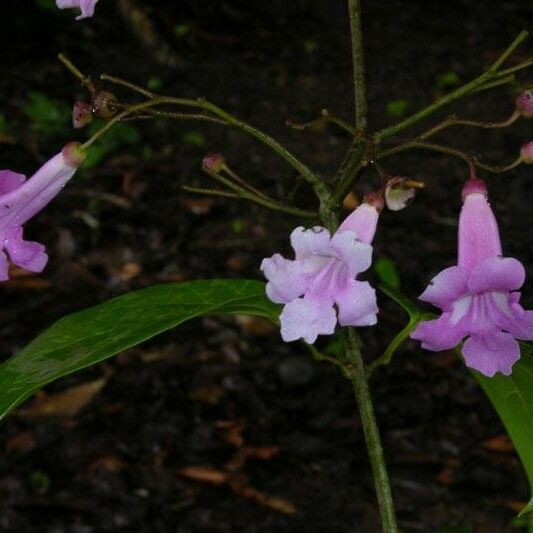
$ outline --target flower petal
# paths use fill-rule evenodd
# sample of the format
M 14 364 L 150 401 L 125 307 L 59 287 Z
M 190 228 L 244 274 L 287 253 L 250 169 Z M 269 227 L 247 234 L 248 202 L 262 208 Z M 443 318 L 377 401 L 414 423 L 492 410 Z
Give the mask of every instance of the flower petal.
M 495 217 L 485 195 L 480 192 L 466 194 L 460 216 L 458 238 L 458 265 L 470 269 L 474 268 L 489 257 L 494 257 L 502 254 L 501 245 L 498 227 Z
M 453 266 L 443 270 L 432 279 L 424 292 L 419 297 L 419 299 L 440 308 L 444 311 L 450 311 L 455 301 L 466 293 L 468 289 L 468 279 L 470 274 L 467 269 L 457 266 Z
M 525 311 L 516 299 L 517 293 L 494 292 L 485 296 L 488 300 L 487 309 L 492 320 L 498 327 L 509 333 L 514 337 L 521 340 L 533 340 L 533 311 Z
M 45 207 L 62 189 L 73 176 L 77 169 L 69 164 L 65 159 L 63 153 L 59 153 L 46 162 L 35 174 L 19 187 L 2 196 L 0 204 L 0 217 L 4 228 L 10 225 L 21 225 Z
M 334 333 L 337 320 L 332 302 L 299 298 L 285 305 L 280 317 L 281 329 L 281 336 L 285 342 L 290 342 L 302 338 L 309 344 L 313 344 L 316 340 L 318 335 L 329 335 Z
M 69 8 L 80 8 L 81 14 L 75 20 L 79 20 L 84 18 L 93 16 L 95 9 L 96 4 L 98 0 L 56 0 L 56 4 L 58 8 L 62 9 Z
M 0 251 L 0 281 L 7 281 L 9 278 L 9 265 L 8 260 L 6 254 L 2 251 Z
M 308 229 L 301 227 L 297 227 L 291 234 L 290 238 L 291 244 L 295 252 L 296 259 L 305 259 L 314 256 L 331 256 L 330 233 L 325 227 L 316 226 Z
M 12 262 L 16 265 L 27 270 L 38 273 L 42 271 L 46 265 L 48 260 L 48 256 L 45 251 L 45 246 L 37 242 L 23 240 L 23 231 L 21 226 L 9 229 L 6 233 L 5 246 Z
M 338 230 L 338 233 L 348 230 L 355 232 L 359 240 L 367 244 L 371 243 L 376 231 L 379 214 L 375 207 L 366 203 L 362 203 L 343 221 Z
M 340 232 L 336 232 L 331 239 L 331 247 L 335 253 L 344 263 L 348 270 L 348 277 L 353 278 L 359 273 L 366 271 L 371 266 L 373 249 L 372 245 L 362 242 L 357 238 L 357 234 L 349 230 Z
M 287 303 L 302 295 L 305 291 L 308 285 L 308 276 L 301 273 L 301 265 L 296 261 L 289 260 L 278 254 L 274 254 L 272 257 L 263 259 L 260 267 L 268 281 L 266 289 L 267 295 L 274 303 Z
M 335 301 L 338 307 L 338 321 L 341 326 L 368 326 L 376 324 L 378 310 L 375 291 L 368 282 L 363 282 L 350 280 L 347 288 L 343 291 L 335 296 Z
M 464 344 L 462 351 L 466 365 L 489 377 L 493 377 L 497 371 L 505 375 L 510 375 L 514 364 L 520 357 L 520 349 L 518 343 L 510 334 L 502 332 L 495 331 L 488 335 L 469 337 Z
M 450 318 L 453 313 L 443 313 L 442 316 L 435 320 L 425 321 L 420 322 L 414 331 L 411 333 L 410 338 L 421 341 L 423 348 L 432 351 L 441 351 L 451 349 L 458 345 L 461 341 L 468 333 L 461 321 L 455 324 L 450 324 Z
M 13 191 L 19 187 L 27 180 L 25 175 L 8 170 L 0 170 L 0 195 L 4 195 Z
M 487 291 L 514 291 L 520 288 L 524 284 L 525 278 L 525 269 L 521 262 L 514 258 L 506 258 L 498 256 L 487 258 L 476 267 L 472 272 L 468 282 L 468 288 L 473 293 L 481 293 Z

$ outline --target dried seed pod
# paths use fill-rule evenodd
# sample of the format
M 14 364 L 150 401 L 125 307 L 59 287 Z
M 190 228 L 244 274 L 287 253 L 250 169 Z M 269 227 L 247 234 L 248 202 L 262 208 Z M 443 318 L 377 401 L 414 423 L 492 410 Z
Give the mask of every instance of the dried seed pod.
M 118 101 L 115 96 L 111 93 L 107 91 L 98 91 L 94 97 L 92 103 L 92 113 L 96 116 L 105 119 L 109 119 L 116 115 L 118 108 Z
M 414 198 L 416 193 L 416 189 L 423 188 L 424 184 L 421 182 L 408 179 L 410 178 L 400 177 L 391 177 L 387 182 L 385 189 L 385 201 L 388 208 L 393 211 L 398 211 L 406 207 Z

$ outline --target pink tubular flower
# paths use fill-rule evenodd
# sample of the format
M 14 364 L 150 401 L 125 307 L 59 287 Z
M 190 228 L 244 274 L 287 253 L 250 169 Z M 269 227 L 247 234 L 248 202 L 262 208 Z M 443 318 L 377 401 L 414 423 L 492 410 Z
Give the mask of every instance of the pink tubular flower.
M 516 259 L 503 257 L 497 223 L 487 198 L 487 188 L 481 180 L 471 179 L 465 185 L 463 192 L 463 202 L 459 223 L 458 250 L 458 265 L 444 270 L 437 275 L 419 298 L 441 309 L 443 314 L 435 320 L 421 322 L 410 337 L 422 341 L 422 347 L 434 351 L 446 350 L 455 347 L 466 337 L 462 350 L 466 365 L 491 378 L 497 371 L 509 376 L 514 364 L 520 357 L 518 340 L 533 340 L 533 311 L 526 311 L 519 305 L 520 295 L 519 291 L 525 280 L 525 270 L 521 262 Z
M 333 236 L 323 226 L 309 229 L 298 227 L 291 233 L 291 244 L 295 252 L 295 260 L 289 260 L 277 254 L 262 261 L 261 269 L 268 281 L 266 290 L 268 296 L 273 302 L 285 304 L 280 317 L 282 339 L 287 342 L 302 338 L 309 344 L 314 343 L 318 335 L 328 335 L 334 332 L 337 321 L 343 326 L 370 326 L 376 323 L 377 306 L 375 292 L 368 282 L 356 281 L 356 275 L 370 268 L 373 249 L 371 243 L 375 233 L 379 214 L 375 207 L 364 202 L 345 220 Z
M 84 153 L 79 149 L 76 142 L 65 146 L 62 151 L 47 162 L 27 181 L 24 175 L 7 170 L 0 170 L 0 281 L 8 280 L 8 263 L 7 254 L 14 264 L 32 272 L 42 272 L 48 260 L 44 245 L 23 239 L 23 224 L 44 208 L 61 190 L 74 174 L 85 157 Z
M 78 20 L 94 16 L 95 7 L 98 0 L 56 0 L 56 4 L 59 9 L 80 8 L 81 14 L 75 19 Z

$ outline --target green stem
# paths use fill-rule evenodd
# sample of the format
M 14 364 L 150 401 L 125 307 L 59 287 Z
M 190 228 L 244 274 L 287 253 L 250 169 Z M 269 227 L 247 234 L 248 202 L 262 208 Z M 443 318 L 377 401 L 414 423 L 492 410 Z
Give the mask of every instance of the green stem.
M 120 78 L 115 77 L 102 73 L 101 79 L 123 86 L 150 99 L 148 102 L 144 102 L 141 108 L 132 107 L 128 110 L 137 110 L 163 104 L 188 106 L 202 109 L 221 119 L 224 124 L 235 128 L 255 138 L 267 146 L 288 163 L 313 187 L 320 200 L 324 201 L 329 195 L 329 188 L 313 171 L 276 140 L 264 132 L 230 114 L 204 98 L 192 99 L 161 97 L 145 89 Z M 127 109 L 124 113 L 129 114 Z
M 508 119 L 500 122 L 484 122 L 457 118 L 456 116 L 452 116 L 444 120 L 430 129 L 418 136 L 419 140 L 427 139 L 439 132 L 451 126 L 461 126 L 476 127 L 484 129 L 495 129 L 508 127 L 516 121 L 520 117 L 520 113 L 514 111 Z
M 311 218 L 318 218 L 318 214 L 314 212 L 304 210 L 297 208 L 284 205 L 262 194 L 258 195 L 252 191 L 234 182 L 215 172 L 205 169 L 204 172 L 217 181 L 222 184 L 242 198 L 252 201 L 269 209 L 300 217 Z
M 387 150 L 380 152 L 376 158 L 377 160 L 409 150 L 414 149 L 419 149 L 441 153 L 461 159 L 474 166 L 491 173 L 498 174 L 507 172 L 517 167 L 523 162 L 520 156 L 506 166 L 491 165 L 480 161 L 477 156 L 472 155 L 451 147 L 429 142 L 414 140 L 409 141 Z
M 427 106 L 400 122 L 394 125 L 380 131 L 375 134 L 376 141 L 380 141 L 394 135 L 419 122 L 443 107 L 469 94 L 477 89 L 481 86 L 499 76 L 498 69 L 513 52 L 528 36 L 528 32 L 524 31 L 519 34 L 495 62 L 491 66 L 488 70 L 475 79 L 438 99 L 437 101 Z
M 365 72 L 361 22 L 361 11 L 360 0 L 348 0 L 348 7 L 351 35 L 351 47 L 352 53 L 353 75 L 354 100 L 355 104 L 355 125 L 358 131 L 364 132 L 367 127 L 367 104 L 366 95 Z
M 293 167 L 314 189 L 317 195 L 321 200 L 329 195 L 329 190 L 325 183 L 308 167 L 277 141 L 267 134 L 251 125 L 235 117 L 207 100 L 201 98 L 197 100 L 199 106 L 224 120 L 227 124 L 240 130 L 257 139 L 270 148 Z
M 360 135 L 360 132 L 353 126 L 341 118 L 334 115 L 331 115 L 327 109 L 322 109 L 320 117 L 304 123 L 298 123 L 291 120 L 286 120 L 286 126 L 293 129 L 301 131 L 304 130 L 311 129 L 326 123 L 331 123 L 336 125 L 354 137 Z
M 112 128 L 116 123 L 129 116 L 143 110 L 148 109 L 157 105 L 170 104 L 176 104 L 194 107 L 200 107 L 196 100 L 175 98 L 171 97 L 157 97 L 150 100 L 130 106 L 111 119 L 87 141 L 81 145 L 80 149 L 87 149 Z
M 364 434 L 371 465 L 383 529 L 384 533 L 394 533 L 398 531 L 390 486 L 382 447 L 369 389 L 363 360 L 353 328 L 347 328 L 345 342 L 347 363 L 351 366 L 350 376 L 360 414 Z
M 353 141 L 335 176 L 335 184 L 331 199 L 332 204 L 340 204 L 348 193 L 352 188 L 357 180 L 360 171 L 362 167 L 363 158 L 365 147 L 361 140 L 356 138 Z

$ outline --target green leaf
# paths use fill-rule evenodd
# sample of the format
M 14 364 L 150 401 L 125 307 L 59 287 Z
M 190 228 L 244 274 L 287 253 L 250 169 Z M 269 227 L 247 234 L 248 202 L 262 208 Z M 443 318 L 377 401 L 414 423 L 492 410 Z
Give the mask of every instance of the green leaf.
M 501 419 L 511 439 L 525 469 L 530 485 L 531 491 L 533 492 L 533 352 L 532 346 L 521 344 L 522 358 L 516 363 L 510 376 L 505 376 L 498 374 L 491 378 L 486 377 L 475 371 L 472 372 L 488 397 Z M 533 497 L 520 514 L 524 514 L 533 511 Z
M 457 73 L 453 71 L 449 71 L 437 77 L 436 83 L 438 90 L 447 90 L 454 87 L 460 85 L 461 81 Z
M 376 259 L 374 263 L 374 270 L 379 279 L 381 283 L 393 289 L 398 289 L 401 284 L 400 278 L 394 262 L 393 260 L 385 256 L 381 256 Z
M 393 100 L 388 102 L 386 107 L 386 111 L 389 116 L 395 118 L 400 118 L 405 115 L 406 115 L 409 109 L 410 105 L 407 100 L 400 99 L 398 100 Z
M 265 286 L 263 282 L 247 280 L 203 280 L 191 282 L 160 285 L 129 293 L 83 311 L 64 317 L 36 338 L 20 352 L 0 366 L 0 418 L 46 384 L 61 377 L 97 363 L 193 318 L 217 314 L 245 314 L 268 318 L 276 322 L 281 308 L 270 302 L 265 295 Z
M 37 92 L 30 91 L 27 96 L 27 100 L 23 103 L 22 108 L 25 115 L 30 119 L 32 127 L 35 131 L 42 135 L 52 137 L 67 137 L 71 131 L 71 110 L 67 104 L 63 102 L 50 99 L 47 95 Z

